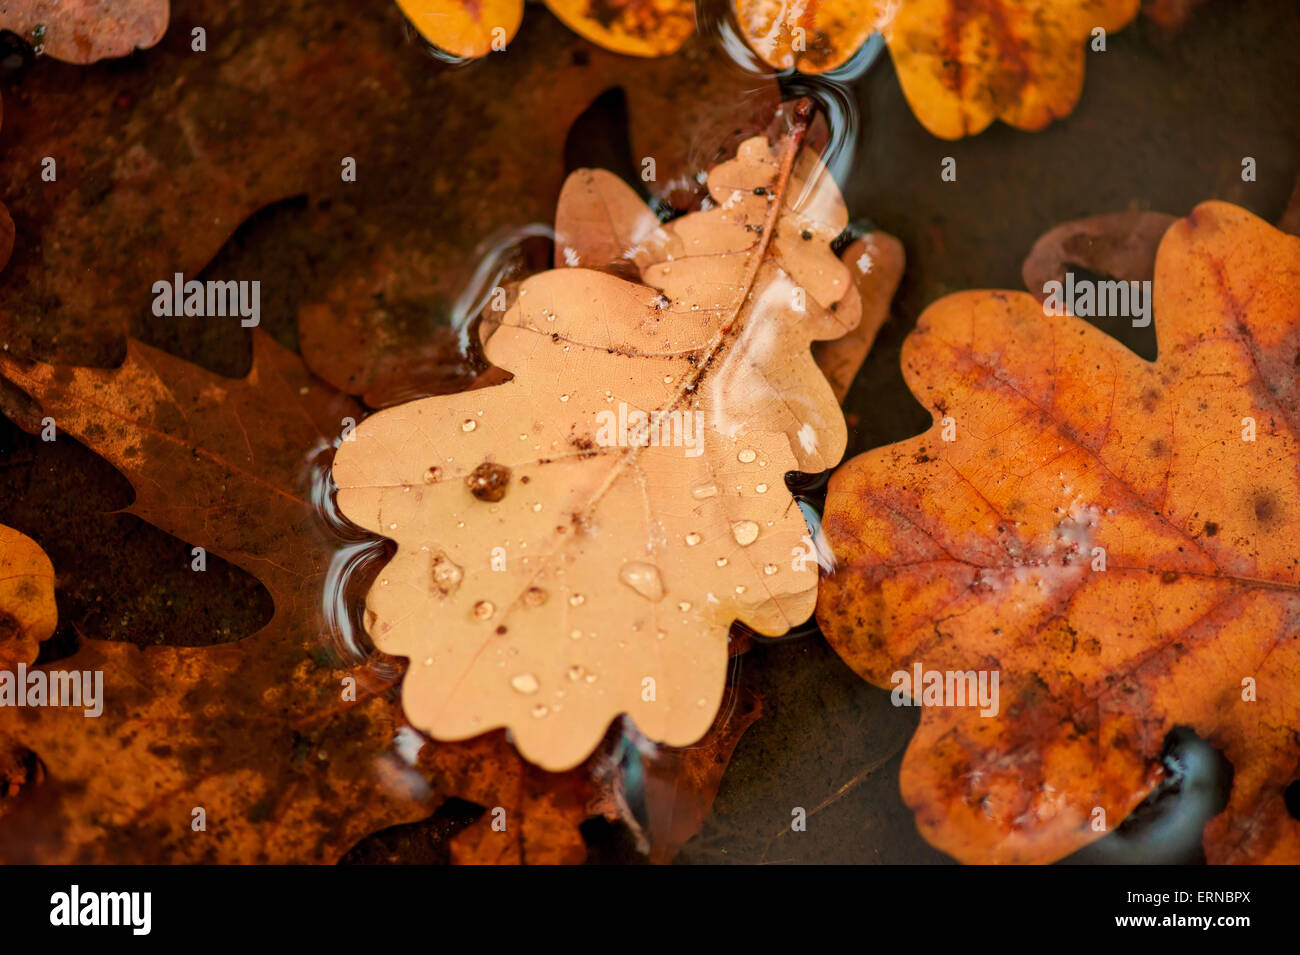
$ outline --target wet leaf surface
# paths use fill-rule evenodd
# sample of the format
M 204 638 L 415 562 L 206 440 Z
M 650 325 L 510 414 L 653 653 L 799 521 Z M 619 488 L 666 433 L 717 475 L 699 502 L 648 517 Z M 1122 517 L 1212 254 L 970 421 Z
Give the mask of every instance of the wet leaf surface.
M 780 482 L 787 471 L 821 472 L 837 464 L 846 435 L 838 404 L 809 351 L 811 340 L 836 338 L 857 326 L 862 306 L 850 272 L 829 248 L 848 222 L 839 192 L 813 152 L 800 151 L 807 121 L 797 107 L 792 129 L 776 142 L 754 137 L 708 175 L 712 208 L 688 214 L 652 231 L 629 188 L 611 177 L 580 171 L 562 194 L 558 252 L 568 266 L 525 279 L 507 311 L 486 316 L 486 358 L 514 375 L 513 381 L 459 395 L 404 404 L 373 415 L 341 446 L 334 468 L 341 510 L 358 524 L 396 540 L 397 553 L 367 597 L 367 627 L 378 648 L 412 660 L 403 685 L 403 706 L 415 725 L 439 739 L 459 739 L 507 726 L 525 758 L 551 770 L 567 769 L 584 759 L 622 712 L 650 739 L 679 746 L 696 742 L 711 724 L 722 697 L 729 627 L 736 619 L 761 633 L 780 634 L 809 617 L 815 598 L 816 566 L 791 562 L 809 531 Z M 584 253 L 602 265 L 615 245 L 629 242 L 642 282 L 582 267 Z
M 245 381 L 221 378 L 135 342 L 123 367 L 108 372 L 3 359 L 0 370 L 71 434 L 111 461 L 137 488 L 131 512 L 185 541 L 227 558 L 265 583 L 275 601 L 275 615 L 265 627 L 241 642 L 211 647 L 145 646 L 90 638 L 47 669 L 104 671 L 104 715 L 88 720 L 78 708 L 0 709 L 0 731 L 7 740 L 2 767 L 10 797 L 0 817 L 0 853 L 6 861 L 62 862 L 329 862 L 374 830 L 427 816 L 451 795 L 506 812 L 509 835 L 489 837 L 477 826 L 451 839 L 453 858 L 483 861 L 483 854 L 539 863 L 580 862 L 586 853 L 578 826 L 594 814 L 641 828 L 617 790 L 624 782 L 607 764 L 618 735 L 584 767 L 558 776 L 528 768 L 499 733 L 455 745 L 432 745 L 407 725 L 391 687 L 401 674 L 394 662 L 381 656 L 348 662 L 317 610 L 340 542 L 329 535 L 304 483 L 305 456 L 325 452 L 344 415 L 358 413 L 350 401 L 310 377 L 297 357 L 259 335 L 253 370 Z M 717 777 L 698 768 L 699 758 L 724 758 L 758 711 L 751 695 L 749 704 L 717 723 L 696 752 L 659 751 L 646 760 L 681 805 L 673 826 L 652 821 L 644 833 L 644 849 L 662 858 L 694 831 L 683 831 L 683 810 L 703 818 L 717 788 Z M 38 598 L 26 602 L 21 625 L 26 659 L 54 627 L 52 572 L 30 539 L 6 530 L 2 559 L 17 571 L 15 588 L 35 575 L 45 582 Z M 49 777 L 33 790 L 25 788 L 32 764 L 30 752 Z M 207 830 L 193 830 L 195 808 L 203 808 Z M 665 791 L 644 796 L 648 806 L 669 798 Z
M 1072 317 L 1045 317 L 1042 305 L 1022 292 L 968 292 L 944 298 L 925 312 L 902 354 L 908 386 L 931 409 L 936 423 L 923 435 L 855 458 L 831 479 L 824 526 L 841 566 L 823 585 L 817 616 L 831 643 L 854 669 L 880 687 L 897 686 L 896 671 L 1000 671 L 1000 709 L 990 718 L 971 706 L 926 706 L 900 771 L 903 795 L 928 841 L 964 862 L 1053 861 L 1097 838 L 1095 809 L 1115 824 L 1151 793 L 1162 775 L 1157 757 L 1174 727 L 1187 726 L 1222 750 L 1235 769 L 1229 805 L 1204 830 L 1209 862 L 1293 861 L 1300 856 L 1300 828 L 1282 798 L 1296 764 L 1298 563 L 1288 545 L 1300 514 L 1295 363 L 1300 242 L 1231 204 L 1203 203 L 1166 233 L 1156 262 L 1154 314 L 1161 354 L 1146 363 L 1109 337 Z

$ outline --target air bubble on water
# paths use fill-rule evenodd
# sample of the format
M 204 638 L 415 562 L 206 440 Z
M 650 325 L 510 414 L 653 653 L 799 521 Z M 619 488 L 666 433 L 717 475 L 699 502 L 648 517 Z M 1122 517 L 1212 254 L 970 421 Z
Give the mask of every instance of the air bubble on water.
M 488 619 L 493 615 L 495 608 L 491 602 L 486 600 L 480 600 L 473 606 L 473 613 L 476 618 L 482 620 Z
M 732 526 L 732 531 L 734 539 L 742 546 L 747 546 L 753 543 L 759 537 L 759 528 L 757 524 L 752 521 L 745 520 L 736 522 Z
M 626 564 L 619 570 L 619 579 L 630 588 L 643 597 L 651 601 L 658 601 L 662 599 L 665 591 L 659 569 L 654 565 L 644 562 L 634 561 Z

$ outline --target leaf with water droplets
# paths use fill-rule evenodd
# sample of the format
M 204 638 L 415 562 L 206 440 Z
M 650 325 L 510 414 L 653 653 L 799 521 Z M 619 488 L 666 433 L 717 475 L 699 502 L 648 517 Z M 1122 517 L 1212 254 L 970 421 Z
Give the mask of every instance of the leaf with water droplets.
M 935 415 L 929 432 L 848 461 L 832 478 L 823 525 L 839 565 L 819 594 L 818 619 L 835 650 L 866 680 L 926 704 L 901 769 L 901 791 L 929 842 L 965 862 L 1044 862 L 1061 858 L 1117 826 L 1161 782 L 1160 758 L 1167 734 L 1181 725 L 1212 741 L 1234 766 L 1230 800 L 1203 832 L 1210 862 L 1300 862 L 1300 824 L 1287 807 L 1300 750 L 1300 642 L 1300 570 L 1293 543 L 1300 534 L 1300 397 L 1295 370 L 1300 344 L 1300 242 L 1234 205 L 1209 201 L 1168 228 L 1156 254 L 1153 310 L 1160 359 L 1149 363 L 1080 318 L 1052 315 L 1026 293 L 977 291 L 948 296 L 926 310 L 901 353 L 906 382 Z M 971 707 L 958 694 L 983 687 L 985 698 Z
M 615 717 L 626 712 L 647 738 L 677 746 L 694 742 L 709 728 L 722 696 L 730 625 L 738 619 L 760 633 L 779 634 L 806 619 L 816 599 L 816 566 L 793 560 L 809 530 L 781 480 L 787 471 L 819 472 L 837 464 L 846 443 L 845 425 L 834 393 L 809 353 L 812 340 L 839 337 L 857 325 L 861 306 L 854 277 L 829 247 L 848 222 L 843 200 L 814 152 L 802 148 L 807 104 L 797 107 L 779 143 L 753 137 L 708 176 L 712 207 L 642 232 L 634 262 L 640 281 L 582 266 L 602 238 L 583 228 L 568 229 L 574 264 L 526 279 L 505 313 L 487 313 L 483 337 L 488 360 L 516 376 L 502 385 L 390 407 L 361 423 L 333 466 L 341 508 L 351 519 L 396 541 L 396 555 L 368 596 L 372 638 L 380 649 L 413 660 L 403 683 L 403 703 L 411 722 L 440 739 L 463 739 L 505 725 L 525 757 L 550 770 L 571 767 L 589 755 Z M 582 171 L 564 192 L 569 201 L 619 193 L 629 188 Z M 431 578 L 434 553 L 465 569 L 456 592 L 444 593 Z M 482 469 L 510 473 L 499 499 L 474 493 Z M 562 197 L 558 221 L 581 221 Z M 613 230 L 618 244 L 639 230 Z M 606 265 L 609 241 L 593 261 Z

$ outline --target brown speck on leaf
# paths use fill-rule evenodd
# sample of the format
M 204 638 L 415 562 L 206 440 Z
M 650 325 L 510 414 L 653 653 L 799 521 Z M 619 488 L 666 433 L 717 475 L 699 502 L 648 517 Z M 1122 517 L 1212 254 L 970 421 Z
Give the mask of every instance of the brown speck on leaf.
M 509 484 L 511 472 L 508 467 L 494 462 L 483 462 L 477 466 L 467 479 L 467 485 L 471 493 L 476 499 L 487 502 L 499 502 L 504 498 Z

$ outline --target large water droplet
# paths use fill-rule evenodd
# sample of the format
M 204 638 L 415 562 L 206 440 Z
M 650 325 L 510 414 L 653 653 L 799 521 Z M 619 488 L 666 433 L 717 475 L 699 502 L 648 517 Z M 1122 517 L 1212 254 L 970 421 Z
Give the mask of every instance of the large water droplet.
M 665 592 L 659 569 L 652 564 L 634 561 L 626 564 L 619 570 L 619 577 L 621 581 L 641 596 L 653 602 L 661 600 Z
M 732 527 L 733 538 L 742 546 L 747 546 L 753 543 L 757 539 L 759 532 L 759 527 L 755 522 L 746 520 L 735 522 Z
M 523 673 L 512 678 L 511 685 L 515 690 L 521 693 L 530 695 L 538 692 L 540 685 L 536 677 L 530 673 Z

